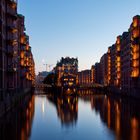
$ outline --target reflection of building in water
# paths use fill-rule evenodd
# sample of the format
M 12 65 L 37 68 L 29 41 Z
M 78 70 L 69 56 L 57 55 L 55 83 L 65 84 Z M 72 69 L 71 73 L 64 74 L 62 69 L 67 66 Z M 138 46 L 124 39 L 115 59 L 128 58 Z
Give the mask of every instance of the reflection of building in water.
M 77 89 L 77 94 L 80 96 L 89 95 L 87 96 L 92 95 L 96 95 L 100 96 L 104 95 L 104 92 L 101 90 L 97 88 L 98 89 L 94 88 L 96 89 L 86 88 L 80 88 L 82 89 Z
M 130 101 L 123 99 L 113 99 L 105 96 L 102 98 L 98 98 L 95 96 L 90 96 L 89 102 L 90 100 L 91 102 L 91 106 L 95 111 L 100 113 L 101 120 L 106 124 L 108 128 L 114 131 L 116 135 L 116 139 L 119 139 L 136 140 L 140 139 L 140 118 L 140 112 L 137 111 L 138 108 L 140 108 L 140 104 L 135 101 L 129 100 Z
M 28 140 L 29 138 L 32 125 L 32 122 L 34 114 L 34 95 L 31 100 L 30 100 L 27 108 L 26 109 L 26 117 L 24 125 L 22 126 L 21 135 L 21 140 Z
M 78 118 L 78 97 L 68 96 L 64 97 L 63 98 L 61 97 L 56 98 L 54 97 L 48 97 L 49 101 L 50 99 L 56 106 L 59 119 L 60 118 L 62 125 L 67 126 L 71 126 L 75 124 L 76 124 L 76 122 Z
M 80 89 L 77 91 L 78 95 L 86 95 L 93 94 L 93 91 L 90 89 Z
M 0 139 L 5 140 L 27 140 L 29 139 L 32 123 L 33 118 L 34 114 L 34 95 L 31 99 L 31 97 L 26 98 L 26 100 L 22 106 L 20 106 L 20 110 L 17 108 L 13 110 L 3 118 L 0 119 Z
M 138 140 L 139 138 L 139 134 L 138 136 L 139 132 L 139 130 L 138 126 L 139 128 L 139 123 L 137 119 L 134 117 L 132 118 L 131 119 L 131 139 L 134 140 Z

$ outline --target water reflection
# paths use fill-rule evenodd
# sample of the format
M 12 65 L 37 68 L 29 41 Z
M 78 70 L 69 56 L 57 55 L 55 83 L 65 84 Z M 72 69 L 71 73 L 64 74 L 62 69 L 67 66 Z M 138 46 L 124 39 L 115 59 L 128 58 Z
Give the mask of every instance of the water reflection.
M 4 117 L 0 118 L 0 140 L 35 140 L 42 139 L 40 140 L 51 139 L 69 139 L 67 140 L 74 139 L 103 139 L 110 140 L 114 139 L 119 140 L 140 140 L 140 111 L 139 113 L 140 104 L 138 101 L 130 99 L 119 98 L 109 97 L 105 95 L 101 94 L 94 94 L 96 95 L 91 94 L 91 91 L 80 91 L 78 96 L 61 96 L 57 97 L 52 94 L 46 95 L 37 95 L 30 97 L 26 98 L 26 100 L 23 104 L 19 104 L 19 106 L 8 113 Z
M 57 110 L 57 114 L 61 121 L 62 126 L 66 126 L 67 127 L 71 126 L 76 125 L 76 124 L 78 117 L 78 97 L 72 96 L 67 96 L 61 97 L 63 96 L 57 97 L 51 95 L 47 97 L 49 101 L 50 101 L 56 106 Z
M 28 96 L 30 97 L 26 97 L 24 104 L 18 104 L 20 105 L 16 108 L 15 108 L 8 113 L 0 119 L 0 140 L 28 140 L 29 137 L 31 133 L 32 123 L 33 118 L 34 114 L 34 96 L 32 97 Z
M 42 114 L 44 117 L 45 109 L 45 103 L 43 99 L 42 101 Z
M 91 108 L 100 114 L 101 121 L 105 123 L 107 127 L 115 132 L 116 139 L 118 140 L 122 139 L 126 140 L 139 140 L 140 138 L 140 111 L 139 113 L 140 104 L 138 101 L 130 99 L 122 99 L 118 98 L 118 99 L 112 97 L 102 96 L 93 96 L 93 95 L 86 97 L 86 98 L 82 96 L 80 98 L 85 101 L 87 102 L 87 99 L 91 104 Z
M 97 95 L 103 95 L 105 93 L 100 89 L 79 89 L 78 91 L 77 89 L 77 94 L 81 96 L 84 95 L 82 96 L 87 95 L 94 95 L 92 94 Z

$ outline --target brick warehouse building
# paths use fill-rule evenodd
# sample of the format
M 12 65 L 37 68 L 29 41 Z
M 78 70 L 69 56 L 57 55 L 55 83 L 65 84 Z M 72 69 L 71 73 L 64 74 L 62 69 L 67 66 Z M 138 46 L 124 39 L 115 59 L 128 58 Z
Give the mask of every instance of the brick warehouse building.
M 76 86 L 77 82 L 78 65 L 78 58 L 62 57 L 60 61 L 58 61 L 58 63 L 56 65 L 55 69 L 55 73 L 56 73 L 58 77 L 57 86 L 66 86 L 71 87 Z
M 84 86 L 86 85 L 87 86 L 91 84 L 91 70 L 84 70 L 79 72 L 78 73 L 77 75 L 78 83 L 76 84 Z
M 100 64 L 100 69 L 96 69 L 92 67 L 92 71 L 93 71 L 95 76 L 94 77 L 92 73 L 92 79 L 101 79 L 98 81 L 99 80 L 94 80 L 95 83 L 100 83 L 101 80 L 103 85 L 108 85 L 112 87 L 116 87 L 113 89 L 118 89 L 125 93 L 130 94 L 135 96 L 139 95 L 137 94 L 140 90 L 140 48 L 139 50 L 140 42 L 140 16 L 138 15 L 137 15 L 133 17 L 133 20 L 127 32 L 123 32 L 123 34 L 118 36 L 115 43 L 112 46 L 108 47 L 108 50 L 105 56 L 102 56 L 102 57 L 99 64 L 98 65 Z M 101 77 L 99 74 L 95 74 L 95 73 L 99 73 L 98 70 L 101 71 Z
M 18 14 L 17 11 L 17 1 L 15 0 L 0 0 L 0 91 L 1 95 L 0 97 L 3 98 L 7 96 L 5 93 L 8 91 L 12 91 L 17 92 L 22 89 L 30 88 L 34 83 L 35 74 L 34 67 L 34 61 L 30 46 L 29 45 L 29 37 L 26 35 L 25 31 L 24 20 L 24 16 Z

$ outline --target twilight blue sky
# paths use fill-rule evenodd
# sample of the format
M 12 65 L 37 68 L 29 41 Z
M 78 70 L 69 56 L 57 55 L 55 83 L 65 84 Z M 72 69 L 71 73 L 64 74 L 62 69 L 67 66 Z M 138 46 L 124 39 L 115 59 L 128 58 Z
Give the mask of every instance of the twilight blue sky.
M 123 34 L 123 31 L 127 31 L 132 21 L 132 17 L 135 15 L 140 14 L 140 0 L 18 0 L 18 12 L 24 15 L 25 17 L 26 32 L 30 37 L 30 46 L 31 44 L 36 66 L 36 72 L 40 71 L 45 70 L 45 66 L 42 61 L 43 59 L 48 64 L 54 64 L 63 56 L 78 57 L 79 61 L 79 70 L 90 68 L 92 64 L 100 60 L 100 58 L 107 50 L 107 48 L 115 42 L 117 35 Z

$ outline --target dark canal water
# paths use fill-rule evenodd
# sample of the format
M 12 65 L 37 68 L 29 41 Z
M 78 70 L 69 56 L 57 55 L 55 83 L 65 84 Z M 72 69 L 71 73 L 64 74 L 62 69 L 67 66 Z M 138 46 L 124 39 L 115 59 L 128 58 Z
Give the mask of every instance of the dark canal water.
M 3 118 L 0 119 L 0 140 L 56 140 L 60 139 L 71 140 L 116 140 L 140 140 L 140 103 L 134 100 L 109 97 L 105 95 L 82 95 L 78 97 L 74 97 L 70 96 L 64 98 L 60 97 L 55 97 L 51 95 L 35 95 L 30 97 L 27 102 L 15 109 L 6 114 Z

